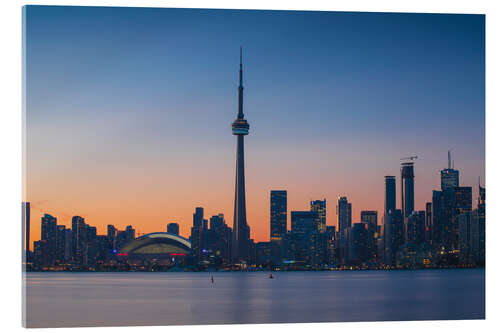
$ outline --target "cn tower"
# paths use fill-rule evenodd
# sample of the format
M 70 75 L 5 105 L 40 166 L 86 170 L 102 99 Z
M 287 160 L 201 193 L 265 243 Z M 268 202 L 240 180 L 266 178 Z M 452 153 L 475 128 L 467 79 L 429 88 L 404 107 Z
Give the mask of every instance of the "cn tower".
M 249 252 L 249 228 L 247 224 L 246 215 L 245 183 L 244 164 L 244 136 L 249 134 L 249 125 L 247 121 L 244 117 L 243 108 L 243 81 L 242 58 L 242 50 L 240 47 L 240 63 L 239 76 L 238 99 L 238 114 L 236 119 L 232 124 L 232 133 L 237 136 L 236 171 L 235 191 L 234 212 L 233 227 L 232 248 L 231 255 L 233 264 L 248 260 Z

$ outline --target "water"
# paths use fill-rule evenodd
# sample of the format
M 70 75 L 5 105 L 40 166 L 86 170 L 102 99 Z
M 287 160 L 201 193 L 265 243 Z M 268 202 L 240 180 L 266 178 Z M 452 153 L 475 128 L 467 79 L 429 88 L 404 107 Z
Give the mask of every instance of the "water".
M 155 325 L 258 323 L 286 323 L 309 322 L 413 320 L 476 319 L 482 319 L 485 315 L 485 277 L 483 268 L 452 270 L 384 271 L 300 272 L 276 272 L 271 280 L 267 272 L 170 273 L 27 273 L 25 278 L 27 301 L 27 327 L 39 327 Z M 213 274 L 215 283 L 210 282 Z

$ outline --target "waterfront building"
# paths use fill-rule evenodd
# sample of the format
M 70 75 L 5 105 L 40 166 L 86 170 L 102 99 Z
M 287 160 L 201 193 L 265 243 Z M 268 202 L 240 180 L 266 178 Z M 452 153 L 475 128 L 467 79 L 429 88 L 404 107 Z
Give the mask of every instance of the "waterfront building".
M 403 218 L 401 210 L 396 210 L 394 211 L 390 211 L 385 215 L 384 222 L 384 263 L 387 265 L 392 266 L 396 264 L 396 255 L 404 241 L 404 229 Z
M 368 230 L 368 223 L 354 223 L 349 230 L 348 241 L 349 239 L 348 262 L 349 264 L 357 266 L 367 262 L 370 258 L 371 242 L 370 236 Z

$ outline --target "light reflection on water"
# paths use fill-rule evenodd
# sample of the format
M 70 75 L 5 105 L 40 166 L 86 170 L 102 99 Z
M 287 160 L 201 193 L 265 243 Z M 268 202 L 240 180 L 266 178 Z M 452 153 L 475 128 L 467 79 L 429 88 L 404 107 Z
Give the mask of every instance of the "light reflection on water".
M 461 319 L 483 319 L 485 311 L 485 286 L 483 269 L 462 269 L 455 270 L 310 272 L 273 272 L 274 279 L 268 279 L 268 272 L 172 273 L 27 273 L 25 277 L 27 292 L 27 327 L 159 325 L 253 323 L 406 320 Z M 215 283 L 211 284 L 210 275 L 214 276 Z

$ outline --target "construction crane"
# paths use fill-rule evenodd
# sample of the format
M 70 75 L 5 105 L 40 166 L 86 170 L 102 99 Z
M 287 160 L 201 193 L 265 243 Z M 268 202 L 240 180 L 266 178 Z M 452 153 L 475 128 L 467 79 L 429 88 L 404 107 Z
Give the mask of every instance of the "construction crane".
M 418 158 L 418 156 L 409 156 L 411 157 L 406 157 L 399 159 L 402 161 L 406 160 L 410 160 L 412 162 Z

